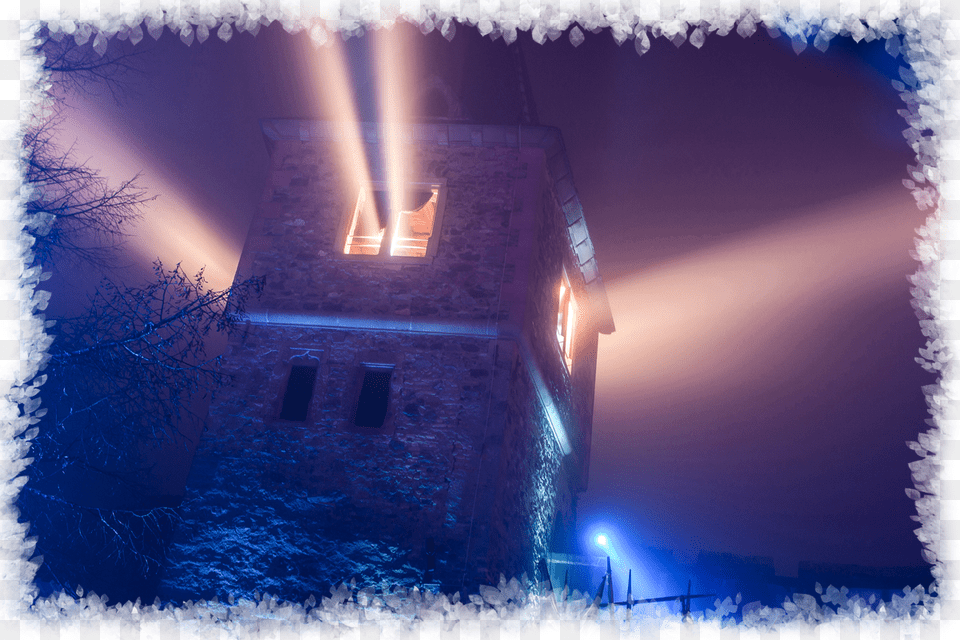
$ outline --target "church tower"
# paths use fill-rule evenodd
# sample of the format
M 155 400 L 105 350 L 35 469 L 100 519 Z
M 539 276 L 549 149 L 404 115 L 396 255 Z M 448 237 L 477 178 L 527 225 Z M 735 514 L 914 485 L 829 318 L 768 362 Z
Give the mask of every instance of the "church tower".
M 402 133 L 419 173 L 408 180 L 402 200 L 387 195 L 387 177 L 372 167 L 370 183 L 357 188 L 341 177 L 334 147 L 346 134 L 341 123 L 269 119 L 261 124 L 271 161 L 269 180 L 239 263 L 238 276 L 265 275 L 263 297 L 248 303 L 248 322 L 229 341 L 222 368 L 234 381 L 215 398 L 188 480 L 183 523 L 174 540 L 160 590 L 172 599 L 264 593 L 298 602 L 342 580 L 367 584 L 434 585 L 449 593 L 497 583 L 500 575 L 536 578 L 537 561 L 572 534 L 577 494 L 587 488 L 598 335 L 615 329 L 559 130 L 545 126 L 483 125 L 452 121 L 404 125 Z M 382 157 L 386 133 L 381 125 L 366 123 L 359 127 L 367 157 Z

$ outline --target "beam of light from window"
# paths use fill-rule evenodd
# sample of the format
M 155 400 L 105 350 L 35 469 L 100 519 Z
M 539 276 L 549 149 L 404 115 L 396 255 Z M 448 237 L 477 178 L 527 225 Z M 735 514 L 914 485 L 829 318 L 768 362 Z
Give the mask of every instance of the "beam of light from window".
M 853 395 L 885 360 L 883 340 L 924 342 L 918 326 L 912 339 L 883 326 L 867 325 L 871 334 L 859 339 L 857 325 L 881 310 L 908 303 L 906 276 L 918 268 L 910 255 L 914 230 L 928 212 L 917 211 L 908 192 L 895 184 L 792 212 L 789 219 L 708 240 L 690 240 L 635 273 L 605 283 L 618 332 L 600 337 L 591 465 L 591 488 L 607 500 L 628 504 L 636 497 L 623 481 L 624 476 L 651 491 L 644 508 L 663 520 L 659 531 L 702 530 L 704 546 L 743 555 L 792 556 L 824 552 L 813 544 L 791 522 L 801 522 L 805 514 L 771 517 L 786 495 L 807 502 L 815 494 L 799 490 L 795 475 L 778 473 L 789 465 L 801 469 L 810 460 L 824 461 L 823 441 L 846 462 L 822 466 L 822 474 L 842 473 L 878 452 L 877 423 L 846 419 L 840 431 L 830 417 L 837 412 L 839 389 L 852 398 L 851 407 L 866 406 L 867 396 Z M 754 508 L 734 514 L 717 511 L 712 529 L 705 529 L 699 515 L 710 511 L 717 502 L 709 496 L 749 490 Z M 770 420 L 755 417 L 772 415 L 779 406 L 784 422 L 772 440 Z M 638 247 L 654 253 L 665 239 L 651 238 Z M 625 437 L 640 438 L 644 450 L 620 446 Z M 748 537 L 760 529 L 778 532 L 761 540 Z M 794 420 L 792 414 L 802 409 L 812 419 Z M 713 493 L 703 491 L 702 477 L 710 478 Z M 779 441 L 787 431 L 798 434 L 795 439 Z M 842 544 L 828 537 L 820 545 Z M 828 501 L 818 508 L 835 508 Z
M 896 186 L 803 210 L 789 220 L 727 236 L 651 266 L 631 276 L 605 283 L 614 317 L 622 319 L 616 334 L 600 337 L 597 373 L 597 401 L 594 425 L 603 430 L 605 425 L 635 425 L 639 408 L 668 407 L 676 403 L 708 402 L 737 393 L 791 387 L 797 397 L 821 385 L 819 378 L 806 381 L 804 372 L 815 369 L 827 350 L 823 339 L 841 333 L 844 319 L 908 288 L 904 277 L 917 269 L 911 256 L 913 229 L 924 214 L 910 208 L 909 196 Z M 746 442 L 762 434 L 743 434 Z M 669 426 L 672 435 L 680 425 Z
M 63 124 L 56 140 L 65 149 L 72 145 L 77 158 L 85 158 L 89 167 L 99 171 L 113 186 L 141 171 L 136 183 L 150 195 L 159 195 L 156 199 L 145 204 L 142 209 L 143 216 L 122 229 L 128 236 L 124 247 L 135 253 L 142 263 L 148 265 L 159 258 L 168 268 L 180 262 L 185 272 L 192 275 L 202 268 L 209 288 L 222 289 L 231 286 L 241 248 L 230 244 L 219 229 L 208 221 L 206 208 L 195 200 L 195 196 L 182 187 L 177 176 L 167 171 L 149 149 L 142 149 L 122 138 L 120 124 L 113 123 L 108 113 L 91 104 L 81 104 L 70 111 L 70 117 Z
M 84 160 L 88 167 L 99 172 L 113 187 L 141 172 L 136 184 L 143 188 L 148 196 L 159 196 L 142 207 L 142 217 L 123 227 L 127 237 L 121 249 L 125 254 L 119 269 L 107 274 L 131 286 L 139 283 L 131 278 L 153 277 L 144 269 L 159 258 L 168 269 L 179 263 L 186 274 L 193 276 L 203 267 L 207 289 L 220 290 L 228 288 L 233 282 L 243 242 L 232 243 L 220 224 L 210 218 L 210 205 L 198 199 L 198 195 L 185 185 L 177 168 L 168 168 L 150 145 L 138 144 L 139 136 L 131 134 L 121 118 L 112 118 L 112 111 L 100 107 L 92 100 L 80 99 L 72 105 L 55 139 L 61 149 L 73 148 L 76 157 Z M 175 455 L 178 449 L 143 447 L 149 475 L 143 482 L 154 484 L 160 492 L 172 494 L 182 490 L 189 470 L 189 456 Z M 97 284 L 100 271 L 86 268 L 61 271 L 64 280 L 56 284 L 64 296 L 73 296 L 78 290 L 83 294 L 67 304 L 66 314 L 70 315 L 86 307 L 86 296 Z M 212 357 L 220 354 L 225 346 L 226 334 L 208 335 L 207 354 Z M 199 415 L 205 415 L 207 408 L 206 400 L 197 398 L 189 409 Z M 193 448 L 200 434 L 196 432 L 185 432 Z M 126 271 L 126 263 L 134 262 L 135 272 Z
M 372 182 L 369 164 L 364 148 L 362 133 L 348 66 L 341 38 L 330 38 L 330 44 L 317 52 L 317 79 L 320 84 L 318 92 L 321 98 L 322 107 L 328 118 L 340 123 L 341 131 L 334 144 L 341 175 L 347 179 L 349 193 L 362 193 L 356 204 L 343 253 L 378 253 L 383 234 L 374 206 L 370 206 L 374 201 L 371 189 Z M 351 247 L 355 236 L 362 236 L 363 250 L 352 251 Z
M 412 165 L 413 158 L 408 144 L 403 141 L 403 127 L 411 122 L 412 113 L 411 102 L 412 73 L 411 68 L 415 62 L 413 49 L 405 32 L 398 26 L 380 31 L 375 39 L 376 70 L 381 117 L 383 121 L 385 166 L 389 194 L 388 198 L 392 224 L 390 255 L 411 255 L 405 228 L 409 223 L 402 213 L 410 213 L 424 203 L 407 203 L 410 198 L 408 184 L 415 169 Z M 426 254 L 426 242 L 421 255 Z

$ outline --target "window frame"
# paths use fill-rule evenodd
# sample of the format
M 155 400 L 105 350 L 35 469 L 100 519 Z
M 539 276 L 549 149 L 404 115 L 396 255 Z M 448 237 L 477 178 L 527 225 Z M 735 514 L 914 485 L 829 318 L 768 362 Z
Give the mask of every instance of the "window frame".
M 579 303 L 565 266 L 561 271 L 560 287 L 556 298 L 557 304 L 557 318 L 554 324 L 556 338 L 555 342 L 565 369 L 572 376 L 574 356 L 574 345 L 580 324 Z M 561 309 L 566 298 L 567 310 Z
M 362 186 L 350 199 L 345 212 L 342 216 L 338 232 L 335 255 L 340 259 L 352 261 L 370 261 L 383 263 L 416 264 L 431 264 L 436 254 L 446 206 L 447 194 L 446 177 L 430 180 L 416 180 L 406 182 L 407 186 L 417 190 L 437 190 L 437 205 L 433 225 L 433 231 L 427 243 L 424 256 L 391 256 L 389 253 L 397 218 L 392 212 L 388 217 L 386 228 L 378 255 L 346 254 L 344 249 L 363 190 Z M 388 182 L 376 180 L 370 183 L 370 192 L 388 191 Z

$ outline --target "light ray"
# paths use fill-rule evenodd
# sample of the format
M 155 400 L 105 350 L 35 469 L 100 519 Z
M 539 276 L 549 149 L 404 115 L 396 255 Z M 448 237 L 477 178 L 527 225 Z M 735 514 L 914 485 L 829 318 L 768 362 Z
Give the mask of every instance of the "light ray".
M 894 287 L 907 290 L 905 276 L 916 268 L 908 254 L 912 217 L 899 206 L 890 204 L 898 194 L 878 193 L 834 203 L 790 221 L 747 233 L 731 235 L 730 239 L 670 260 L 635 276 L 606 283 L 614 316 L 620 318 L 616 334 L 601 337 L 598 364 L 598 396 L 616 400 L 617 410 L 609 405 L 597 409 L 609 419 L 616 413 L 627 419 L 639 405 L 675 400 L 722 396 L 738 389 L 770 385 L 775 381 L 796 386 L 800 371 L 812 355 L 811 340 L 835 317 Z
M 143 217 L 122 230 L 129 235 L 126 244 L 146 265 L 159 258 L 168 268 L 179 262 L 188 274 L 196 273 L 202 266 L 209 287 L 217 289 L 229 287 L 233 280 L 240 249 L 224 240 L 224 235 L 210 225 L 202 204 L 195 202 L 195 197 L 178 185 L 178 180 L 163 168 L 152 155 L 117 136 L 118 126 L 112 125 L 108 113 L 89 108 L 75 109 L 71 118 L 65 121 L 57 137 L 62 147 L 67 148 L 75 142 L 74 150 L 78 158 L 86 159 L 89 166 L 108 178 L 113 185 L 142 171 L 136 183 L 150 195 L 159 195 L 157 199 L 146 203 L 142 209 Z
M 390 255 L 406 254 L 406 248 L 402 246 L 401 221 L 405 212 L 415 209 L 416 205 L 408 205 L 408 184 L 415 171 L 409 145 L 403 141 L 403 127 L 412 121 L 411 97 L 412 67 L 415 61 L 412 46 L 405 34 L 399 27 L 380 30 L 376 40 L 376 65 L 381 117 L 384 130 L 384 150 L 392 228 Z
M 906 301 L 909 285 L 905 277 L 917 268 L 909 254 L 914 228 L 922 216 L 897 185 L 800 211 L 794 219 L 752 231 L 728 234 L 627 277 L 607 282 L 607 291 L 618 332 L 600 337 L 594 422 L 591 483 L 596 495 L 581 502 L 583 513 L 604 512 L 609 501 L 627 500 L 653 513 L 672 513 L 645 532 L 653 546 L 715 548 L 746 555 L 784 556 L 769 542 L 775 538 L 783 544 L 784 532 L 769 526 L 776 505 L 823 501 L 820 510 L 840 508 L 822 492 L 812 494 L 805 486 L 825 487 L 837 474 L 825 464 L 824 473 L 809 473 L 805 461 L 876 446 L 875 422 L 843 421 L 843 394 L 860 404 L 865 396 L 849 395 L 880 378 L 875 367 L 888 365 L 870 346 L 871 340 L 904 340 L 883 328 L 882 314 Z M 716 495 L 747 496 L 751 507 L 731 512 L 717 505 Z M 629 453 L 622 445 L 623 438 L 642 438 L 644 454 Z M 776 514 L 780 522 L 801 522 L 800 509 Z M 799 550 L 807 538 L 787 532 L 789 543 Z M 636 485 L 625 485 L 620 478 L 631 477 Z M 917 348 L 924 343 L 917 327 Z M 849 464 L 865 464 L 854 456 Z
M 364 147 L 362 132 L 343 44 L 340 38 L 332 38 L 329 45 L 317 52 L 317 69 L 318 91 L 326 117 L 338 123 L 342 130 L 334 143 L 341 174 L 347 181 L 349 193 L 358 194 L 344 249 L 344 253 L 378 253 L 384 232 L 376 213 L 370 168 Z

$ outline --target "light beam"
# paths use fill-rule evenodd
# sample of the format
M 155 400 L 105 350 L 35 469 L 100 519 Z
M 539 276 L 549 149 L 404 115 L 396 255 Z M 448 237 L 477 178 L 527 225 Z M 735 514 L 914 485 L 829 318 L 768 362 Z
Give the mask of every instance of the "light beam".
M 350 226 L 344 252 L 350 252 L 351 237 L 357 232 L 359 225 L 364 234 L 374 233 L 366 239 L 374 241 L 377 229 L 381 229 L 375 210 L 370 167 L 364 148 L 362 133 L 348 66 L 341 39 L 335 37 L 330 39 L 330 45 L 318 51 L 317 64 L 318 92 L 320 96 L 323 110 L 329 120 L 339 123 L 341 130 L 334 143 L 341 174 L 346 180 L 351 194 L 359 194 Z M 382 231 L 379 240 L 367 244 L 376 245 L 376 254 L 382 240 Z
M 232 284 L 240 249 L 226 242 L 222 233 L 208 222 L 206 207 L 181 186 L 177 177 L 164 169 L 155 156 L 118 136 L 120 126 L 112 123 L 109 113 L 88 105 L 77 109 L 66 119 L 57 135 L 58 142 L 64 149 L 72 147 L 78 158 L 85 158 L 88 165 L 108 178 L 113 186 L 141 171 L 136 183 L 150 195 L 159 196 L 142 207 L 142 217 L 122 229 L 128 236 L 125 244 L 147 265 L 159 258 L 168 268 L 180 262 L 185 272 L 192 275 L 202 268 L 209 287 L 213 289 L 224 289 Z
M 811 507 L 778 516 L 788 538 L 772 535 L 769 521 L 780 505 L 797 500 L 831 511 L 844 503 L 831 498 L 831 479 L 840 477 L 842 452 L 868 448 L 880 452 L 874 424 L 849 421 L 849 429 L 837 430 L 835 421 L 794 417 L 829 415 L 840 389 L 847 394 L 878 364 L 866 340 L 851 335 L 871 310 L 888 308 L 888 300 L 905 298 L 910 285 L 904 276 L 917 268 L 909 253 L 912 230 L 921 214 L 905 205 L 901 187 L 867 192 L 800 211 L 790 220 L 720 237 L 605 285 L 618 329 L 615 334 L 600 337 L 595 414 L 591 488 L 599 497 L 581 502 L 583 512 L 607 513 L 611 505 L 628 505 L 630 516 L 642 520 L 642 512 L 671 515 L 643 533 L 653 546 L 672 548 L 722 548 L 734 554 L 785 556 L 784 547 L 815 553 L 804 537 L 803 519 Z M 717 495 L 749 495 L 749 507 L 733 511 L 717 507 Z M 827 517 L 824 538 L 841 541 L 839 526 Z M 625 437 L 644 441 L 642 455 L 621 446 Z M 879 340 L 904 338 L 872 329 Z M 817 474 L 804 474 L 811 461 L 820 461 Z
M 389 196 L 391 235 L 390 255 L 399 255 L 401 212 L 414 208 L 405 202 L 411 176 L 415 171 L 412 165 L 413 157 L 403 138 L 403 127 L 411 122 L 412 110 L 411 105 L 412 67 L 415 61 L 413 50 L 406 34 L 396 27 L 380 30 L 375 40 L 376 70 L 381 117 L 384 134 L 384 152 Z

